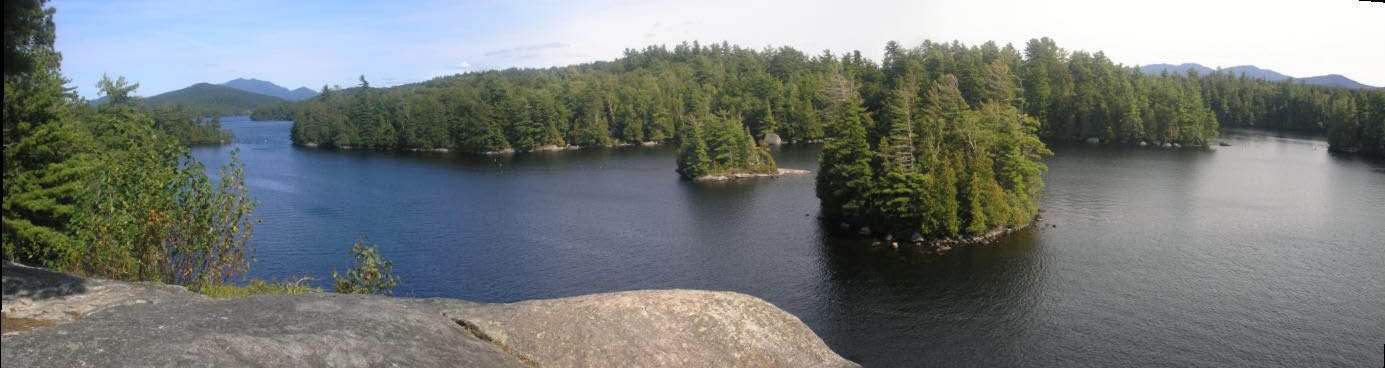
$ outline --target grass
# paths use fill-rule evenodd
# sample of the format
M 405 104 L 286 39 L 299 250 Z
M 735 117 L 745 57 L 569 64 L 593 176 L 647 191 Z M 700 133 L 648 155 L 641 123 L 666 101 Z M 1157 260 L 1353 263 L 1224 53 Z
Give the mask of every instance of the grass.
M 305 285 L 306 278 L 295 281 L 280 281 L 252 280 L 244 285 L 233 285 L 229 284 L 206 286 L 201 287 L 198 291 L 213 298 L 222 299 L 231 299 L 264 294 L 300 294 L 321 292 L 321 289 Z

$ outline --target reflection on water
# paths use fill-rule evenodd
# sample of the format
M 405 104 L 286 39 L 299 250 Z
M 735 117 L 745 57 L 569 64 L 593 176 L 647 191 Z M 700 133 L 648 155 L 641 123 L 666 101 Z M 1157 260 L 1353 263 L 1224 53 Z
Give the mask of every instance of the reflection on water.
M 1233 146 L 1171 151 L 1074 145 L 1055 145 L 1042 204 L 1044 221 L 990 246 L 958 248 L 942 256 L 927 256 L 907 246 L 898 250 L 823 234 L 811 176 L 721 183 L 693 183 L 677 180 L 672 147 L 592 150 L 497 157 L 461 157 L 447 154 L 338 151 L 293 148 L 288 141 L 289 122 L 225 121 L 238 137 L 234 146 L 196 148 L 193 154 L 214 168 L 236 147 L 247 165 L 248 185 L 260 201 L 253 276 L 313 275 L 321 286 L 333 270 L 348 267 L 346 249 L 357 235 L 369 234 L 404 278 L 401 294 L 501 302 L 643 288 L 693 288 L 737 291 L 761 297 L 800 317 L 838 352 L 867 366 L 1361 366 L 1382 361 L 1378 344 L 1385 339 L 1385 225 L 1385 164 L 1349 155 L 1328 154 L 1320 138 L 1229 131 L 1223 138 Z M 817 147 L 795 145 L 774 152 L 782 167 L 816 170 Z

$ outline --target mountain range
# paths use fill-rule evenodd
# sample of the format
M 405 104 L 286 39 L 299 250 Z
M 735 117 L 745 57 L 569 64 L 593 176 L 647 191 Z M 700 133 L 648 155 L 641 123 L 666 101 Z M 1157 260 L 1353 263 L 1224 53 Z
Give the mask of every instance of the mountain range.
M 223 86 L 260 94 L 277 97 L 281 99 L 292 101 L 298 101 L 308 99 L 316 96 L 318 92 L 303 86 L 293 90 L 290 90 L 271 82 L 255 79 L 238 78 L 221 84 Z
M 1242 65 L 1219 69 L 1223 72 L 1276 82 L 1292 78 L 1298 83 L 1355 89 L 1370 89 L 1381 88 L 1360 83 L 1339 74 L 1332 74 L 1302 78 L 1296 78 L 1268 69 L 1264 69 L 1251 65 Z M 1190 70 L 1194 70 L 1201 75 L 1209 74 L 1217 70 L 1197 63 L 1185 63 L 1181 64 L 1155 64 L 1143 66 L 1138 69 L 1144 74 L 1157 74 L 1165 72 L 1172 74 L 1185 74 Z
M 238 78 L 221 84 L 200 83 L 181 89 L 143 98 L 143 103 L 153 106 L 162 105 L 182 105 L 206 113 L 212 113 L 220 115 L 244 115 L 261 106 L 292 101 L 300 101 L 317 96 L 319 92 L 303 87 L 291 90 L 268 81 L 254 79 Z M 105 103 L 106 97 L 90 101 L 94 105 Z
M 242 90 L 225 86 L 206 83 L 199 83 L 185 88 L 156 95 L 144 99 L 145 103 L 152 106 L 165 105 L 182 105 L 199 111 L 221 115 L 244 115 L 261 106 L 285 102 L 282 98 Z

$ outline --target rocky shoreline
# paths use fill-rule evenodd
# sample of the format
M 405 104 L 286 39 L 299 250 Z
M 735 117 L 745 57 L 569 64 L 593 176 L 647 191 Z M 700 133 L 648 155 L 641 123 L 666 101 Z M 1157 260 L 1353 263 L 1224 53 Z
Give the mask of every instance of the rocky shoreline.
M 760 299 L 735 292 L 684 290 L 640 290 L 501 304 L 487 304 L 440 298 L 423 299 L 325 293 L 256 296 L 226 300 L 212 299 L 177 286 L 84 278 L 6 262 L 3 266 L 3 333 L 0 337 L 0 354 L 6 366 L 167 366 L 362 367 L 373 366 L 548 367 L 859 367 L 831 351 L 824 342 L 796 317 Z
M 694 179 L 696 181 L 724 181 L 740 179 L 761 178 L 772 178 L 786 176 L 797 176 L 812 175 L 813 173 L 807 170 L 779 168 L 776 173 L 762 173 L 742 172 L 718 174 L 700 176 Z
M 1011 227 L 1004 227 L 993 229 L 983 234 L 935 239 L 928 239 L 916 233 L 908 239 L 896 239 L 891 235 L 886 234 L 884 238 L 872 238 L 871 244 L 875 246 L 886 246 L 898 249 L 903 245 L 910 246 L 929 252 L 940 254 L 948 252 L 954 247 L 992 244 L 996 241 L 1006 236 L 1033 226 L 1042 220 L 1041 216 L 1036 215 L 1034 220 L 1019 226 Z M 855 234 L 865 237 L 871 237 L 872 233 L 869 227 L 862 227 L 856 230 Z M 847 223 L 841 223 L 842 230 L 853 230 Z

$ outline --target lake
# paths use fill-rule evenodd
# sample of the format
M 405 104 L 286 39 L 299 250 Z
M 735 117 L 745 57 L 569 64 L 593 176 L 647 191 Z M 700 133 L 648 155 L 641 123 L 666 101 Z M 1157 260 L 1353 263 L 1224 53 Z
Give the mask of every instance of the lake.
M 943 255 L 926 255 L 908 246 L 897 249 L 827 235 L 817 220 L 818 205 L 812 176 L 696 184 L 677 179 L 672 148 L 614 148 L 495 157 L 325 150 L 292 147 L 289 122 L 254 122 L 239 118 L 222 122 L 236 135 L 234 145 L 194 148 L 193 155 L 212 167 L 225 162 L 233 149 L 246 164 L 248 187 L 260 201 L 253 241 L 252 277 L 284 279 L 306 274 L 328 289 L 332 271 L 350 267 L 349 246 L 362 235 L 378 246 L 404 280 L 395 290 L 396 295 L 504 302 L 633 289 L 688 288 L 738 291 L 765 299 L 801 318 L 838 353 L 868 367 L 959 366 L 1209 366 L 1379 366 L 1385 341 L 1385 163 L 1327 152 L 1322 138 L 1233 131 L 1222 134 L 1230 148 L 1167 150 L 1076 145 L 1054 145 L 1041 204 L 1043 221 L 991 245 L 959 248 Z M 789 146 L 773 152 L 780 167 L 816 170 L 817 146 Z

